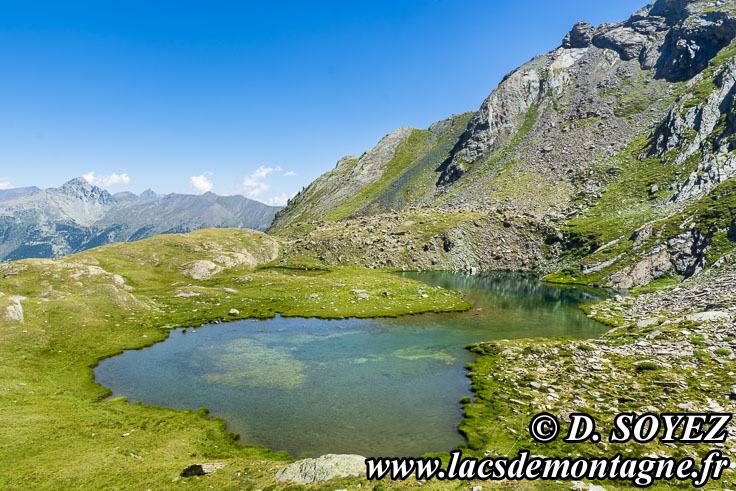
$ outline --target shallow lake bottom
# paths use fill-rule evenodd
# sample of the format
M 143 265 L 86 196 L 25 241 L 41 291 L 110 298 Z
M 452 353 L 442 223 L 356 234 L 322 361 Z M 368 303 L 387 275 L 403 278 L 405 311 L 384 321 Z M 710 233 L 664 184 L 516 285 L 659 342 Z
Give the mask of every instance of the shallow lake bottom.
M 225 419 L 229 431 L 241 434 L 241 442 L 286 451 L 294 457 L 315 456 L 327 453 L 354 453 L 366 456 L 414 456 L 451 450 L 464 440 L 456 429 L 462 417 L 460 398 L 471 395 L 465 367 L 474 357 L 464 348 L 469 343 L 499 339 L 567 336 L 587 339 L 598 335 L 607 329 L 585 317 L 578 309 L 579 304 L 604 299 L 607 293 L 590 289 L 544 284 L 534 277 L 520 274 L 496 273 L 471 276 L 451 273 L 408 273 L 404 275 L 438 287 L 460 289 L 474 307 L 466 313 L 428 314 L 392 318 L 328 320 L 279 317 L 265 321 L 249 320 L 173 331 L 167 340 L 145 349 L 127 352 L 104 361 L 95 369 L 96 380 L 113 391 L 114 396 L 126 396 L 130 401 L 183 409 L 211 408 L 211 415 Z

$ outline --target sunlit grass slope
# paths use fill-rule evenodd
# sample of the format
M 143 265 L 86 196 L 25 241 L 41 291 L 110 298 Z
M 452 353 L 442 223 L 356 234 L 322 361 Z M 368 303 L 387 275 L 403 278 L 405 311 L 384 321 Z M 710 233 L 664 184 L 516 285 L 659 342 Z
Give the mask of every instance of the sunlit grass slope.
M 468 305 L 454 292 L 434 288 L 393 275 L 369 270 L 327 268 L 306 264 L 291 264 L 277 268 L 268 266 L 279 257 L 279 241 L 263 234 L 246 230 L 210 229 L 189 234 L 160 236 L 134 243 L 112 244 L 57 260 L 31 259 L 0 265 L 0 488 L 30 489 L 55 488 L 161 489 L 188 483 L 187 487 L 253 489 L 273 485 L 274 465 L 289 458 L 262 448 L 240 446 L 225 431 L 224 422 L 208 419 L 205 411 L 178 411 L 128 403 L 122 398 L 106 399 L 110 392 L 94 382 L 92 368 L 101 358 L 164 340 L 171 328 L 248 317 L 270 317 L 276 314 L 325 317 L 398 315 L 428 311 L 465 309 Z M 206 477 L 185 479 L 178 476 L 185 466 L 206 462 L 225 463 L 226 467 Z

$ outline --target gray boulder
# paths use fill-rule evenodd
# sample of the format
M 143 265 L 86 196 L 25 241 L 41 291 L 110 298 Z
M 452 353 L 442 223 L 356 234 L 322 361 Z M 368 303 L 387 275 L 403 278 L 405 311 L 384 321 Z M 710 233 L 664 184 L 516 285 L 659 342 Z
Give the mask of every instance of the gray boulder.
M 592 40 L 594 45 L 600 48 L 615 50 L 623 60 L 630 60 L 638 57 L 647 43 L 647 38 L 643 35 L 628 27 L 617 27 L 597 35 Z
M 582 21 L 575 24 L 570 32 L 564 37 L 562 45 L 565 48 L 584 48 L 590 46 L 594 32 L 594 28 L 587 22 Z
M 279 481 L 286 482 L 291 482 L 299 484 L 308 484 L 327 481 L 339 477 L 357 476 L 366 473 L 365 457 L 357 455 L 343 454 L 344 455 L 328 454 L 315 458 L 310 458 L 297 461 L 278 471 L 276 477 Z

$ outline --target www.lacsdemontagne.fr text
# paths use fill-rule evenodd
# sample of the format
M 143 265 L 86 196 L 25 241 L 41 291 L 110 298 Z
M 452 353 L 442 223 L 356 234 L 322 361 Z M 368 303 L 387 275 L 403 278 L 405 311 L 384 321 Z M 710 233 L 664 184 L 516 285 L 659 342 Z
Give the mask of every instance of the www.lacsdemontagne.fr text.
M 694 487 L 702 487 L 711 479 L 718 480 L 731 461 L 718 450 L 713 450 L 702 459 L 698 468 L 694 458 L 677 459 L 670 457 L 657 457 L 626 458 L 618 454 L 611 458 L 555 458 L 530 456 L 528 451 L 522 451 L 512 459 L 502 457 L 478 459 L 474 458 L 463 458 L 461 451 L 453 451 L 447 469 L 443 468 L 440 458 L 366 458 L 367 476 L 369 480 L 380 480 L 386 478 L 394 480 L 404 480 L 414 477 L 418 480 L 484 480 L 488 481 L 555 480 L 617 480 L 626 481 L 638 487 L 647 487 L 658 481 L 678 480 L 683 481 L 691 480 Z

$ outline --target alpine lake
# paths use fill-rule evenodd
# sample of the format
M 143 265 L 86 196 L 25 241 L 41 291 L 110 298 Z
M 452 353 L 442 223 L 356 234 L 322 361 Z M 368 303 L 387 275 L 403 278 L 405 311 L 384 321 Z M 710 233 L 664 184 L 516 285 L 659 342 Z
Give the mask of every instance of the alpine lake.
M 460 399 L 472 395 L 465 368 L 475 357 L 464 347 L 470 343 L 502 339 L 549 337 L 593 338 L 608 329 L 584 316 L 578 308 L 579 304 L 605 299 L 609 292 L 581 287 L 549 285 L 530 275 L 506 273 L 471 275 L 452 273 L 404 273 L 431 286 L 460 290 L 473 307 L 464 313 L 424 314 L 392 318 L 331 320 L 277 317 L 267 320 L 245 320 L 173 331 L 166 341 L 141 350 L 129 351 L 101 362 L 95 370 L 96 381 L 113 390 L 113 396 L 126 396 L 129 401 L 181 409 L 209 408 L 212 416 L 225 419 L 229 431 L 240 434 L 242 443 L 287 451 L 292 457 L 313 457 L 328 453 L 350 453 L 373 457 L 406 457 L 453 450 L 463 439 L 456 429 L 462 417 Z

